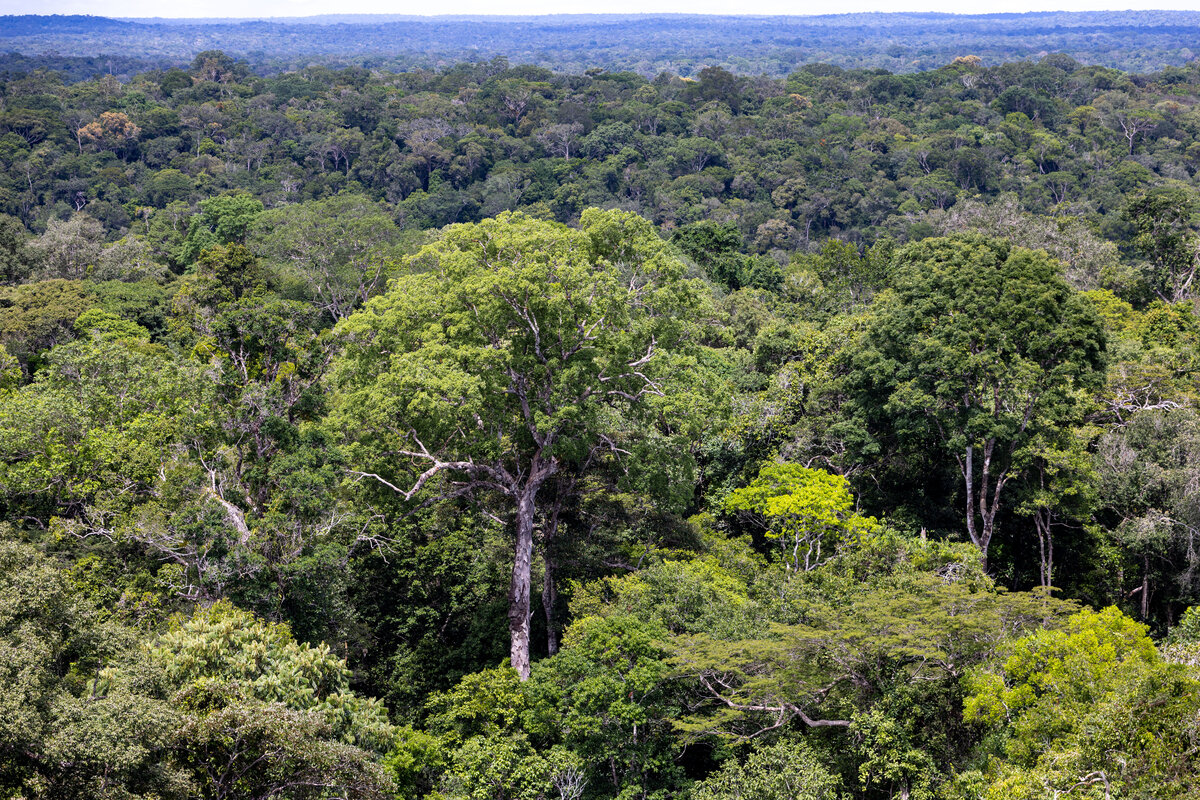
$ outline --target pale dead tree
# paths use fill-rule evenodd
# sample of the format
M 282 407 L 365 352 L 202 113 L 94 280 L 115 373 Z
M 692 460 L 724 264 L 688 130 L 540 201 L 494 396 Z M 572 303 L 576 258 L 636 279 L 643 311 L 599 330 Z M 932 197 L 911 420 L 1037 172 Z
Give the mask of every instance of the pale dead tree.
M 571 149 L 578 140 L 583 131 L 583 126 L 578 123 L 559 123 L 550 125 L 536 133 L 535 137 L 547 151 L 564 159 L 571 159 Z
M 1122 362 L 1112 367 L 1105 391 L 1101 397 L 1106 415 L 1120 427 L 1139 412 L 1161 410 L 1173 410 L 1183 407 L 1183 398 L 1173 384 L 1174 377 L 1171 370 L 1164 365 Z
M 570 765 L 559 771 L 552 777 L 552 783 L 559 795 L 560 800 L 579 800 L 587 785 L 587 781 L 581 769 L 574 765 Z
M 1099 97 L 1093 105 L 1101 111 L 1110 128 L 1117 132 L 1126 140 L 1128 154 L 1132 156 L 1137 139 L 1158 126 L 1162 121 L 1162 116 L 1152 109 L 1140 106 L 1128 95 L 1122 92 L 1111 92 Z
M 530 87 L 514 82 L 510 82 L 503 92 L 501 99 L 505 112 L 514 124 L 519 124 L 529 108 L 534 93 Z
M 1076 789 L 1084 789 L 1097 785 L 1103 785 L 1104 800 L 1111 800 L 1111 787 L 1109 778 L 1104 771 L 1096 771 L 1081 777 L 1073 784 L 1064 790 L 1054 789 L 1047 784 L 1047 789 L 1052 790 L 1054 800 L 1059 800 L 1073 794 Z

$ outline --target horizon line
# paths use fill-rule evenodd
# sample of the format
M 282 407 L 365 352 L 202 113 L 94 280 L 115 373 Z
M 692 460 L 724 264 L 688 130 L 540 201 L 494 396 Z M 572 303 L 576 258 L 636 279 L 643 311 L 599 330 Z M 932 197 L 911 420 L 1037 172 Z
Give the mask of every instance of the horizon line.
M 25 17 L 42 18 L 69 17 L 111 20 L 125 22 L 186 21 L 209 22 L 220 21 L 243 22 L 262 22 L 365 18 L 416 19 L 476 19 L 511 20 L 561 18 L 699 17 L 734 18 L 832 18 L 862 16 L 895 16 L 914 15 L 964 18 L 973 17 L 1007 17 L 1064 14 L 1075 16 L 1098 13 L 1116 14 L 1129 13 L 1160 13 L 1176 15 L 1200 14 L 1200 9 L 1148 8 L 1066 10 L 1061 8 L 1019 11 L 985 12 L 959 12 L 930 10 L 854 11 L 835 13 L 724 13 L 700 11 L 661 11 L 509 14 L 445 13 L 427 14 L 413 13 L 351 12 L 292 15 L 218 16 L 120 16 L 104 14 L 40 13 L 8 13 L 0 15 L 0 19 Z

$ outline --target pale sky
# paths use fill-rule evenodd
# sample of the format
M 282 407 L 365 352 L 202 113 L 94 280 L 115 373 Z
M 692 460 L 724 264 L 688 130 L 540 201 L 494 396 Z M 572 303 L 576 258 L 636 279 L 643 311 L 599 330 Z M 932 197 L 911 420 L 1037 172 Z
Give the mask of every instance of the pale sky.
M 1200 0 L 1053 0 L 1053 5 L 1033 0 L 845 0 L 835 3 L 812 0 L 594 0 L 585 4 L 566 4 L 559 0 L 443 0 L 433 3 L 410 0 L 207 0 L 0 0 L 0 14 L 87 14 L 118 17 L 276 17 L 358 13 L 411 14 L 511 14 L 618 13 L 794 14 L 798 15 L 874 11 L 932 11 L 958 13 L 981 13 L 1061 10 L 1066 11 L 1111 10 L 1200 10 Z

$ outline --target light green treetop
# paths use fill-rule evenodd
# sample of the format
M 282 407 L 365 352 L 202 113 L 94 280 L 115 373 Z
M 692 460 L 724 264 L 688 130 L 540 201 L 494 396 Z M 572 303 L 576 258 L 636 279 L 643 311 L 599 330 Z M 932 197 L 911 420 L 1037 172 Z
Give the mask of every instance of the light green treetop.
M 734 491 L 726 497 L 724 506 L 727 511 L 751 512 L 767 530 L 766 536 L 780 540 L 789 572 L 810 571 L 836 555 L 837 548 L 877 525 L 873 518 L 860 516 L 855 511 L 847 480 L 841 476 L 791 463 L 768 463 L 761 468 L 757 477 L 750 485 Z

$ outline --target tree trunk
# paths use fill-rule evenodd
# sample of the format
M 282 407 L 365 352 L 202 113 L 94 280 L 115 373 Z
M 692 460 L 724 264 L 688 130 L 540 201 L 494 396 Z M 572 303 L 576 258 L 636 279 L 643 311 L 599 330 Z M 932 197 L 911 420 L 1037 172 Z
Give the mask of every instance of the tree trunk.
M 522 680 L 529 679 L 530 672 L 531 574 L 536 487 L 528 488 L 519 496 L 517 504 L 517 534 L 512 578 L 509 595 L 510 656 L 512 665 Z
M 1043 588 L 1048 588 L 1052 585 L 1053 567 L 1053 544 L 1051 530 L 1051 512 L 1046 509 L 1041 509 L 1036 512 L 1034 519 L 1039 539 L 1040 571 L 1040 583 Z
M 554 607 L 556 602 L 557 594 L 553 573 L 553 562 L 547 548 L 543 547 L 543 557 L 544 567 L 542 600 L 546 623 L 547 649 L 548 655 L 554 656 L 558 651 L 558 634 L 554 619 Z
M 1148 620 L 1149 612 L 1149 597 L 1150 593 L 1149 580 L 1149 555 L 1143 556 L 1143 577 L 1141 589 L 1141 618 L 1144 623 Z
M 974 472 L 974 446 L 968 445 L 965 452 L 965 458 L 962 468 L 966 494 L 966 522 L 968 534 L 973 544 L 983 550 L 976 530 L 975 519 Z
M 992 465 L 995 448 L 995 439 L 985 441 L 982 450 L 982 460 L 978 487 L 976 486 L 974 463 L 975 445 L 966 445 L 964 456 L 959 456 L 959 464 L 966 491 L 966 524 L 969 537 L 980 551 L 982 566 L 986 573 L 990 541 L 994 534 L 1002 490 L 1007 481 L 1005 476 L 992 477 Z M 978 526 L 976 520 L 976 512 L 979 516 Z

